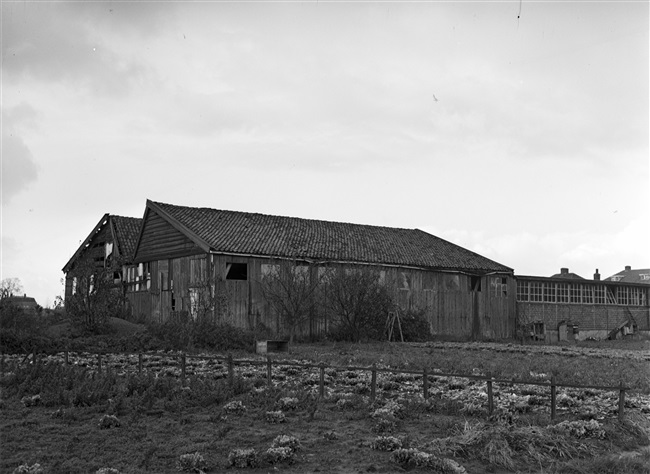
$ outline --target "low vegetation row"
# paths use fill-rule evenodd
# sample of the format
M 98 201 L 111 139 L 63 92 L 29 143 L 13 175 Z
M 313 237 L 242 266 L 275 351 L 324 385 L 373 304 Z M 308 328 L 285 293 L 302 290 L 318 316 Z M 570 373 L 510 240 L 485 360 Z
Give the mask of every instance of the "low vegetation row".
M 254 350 L 256 340 L 284 338 L 288 334 L 278 334 L 261 324 L 253 329 L 244 329 L 206 319 L 195 320 L 191 318 L 170 320 L 163 323 L 126 324 L 125 320 L 111 317 L 106 320 L 106 324 L 90 330 L 79 324 L 72 318 L 68 318 L 65 311 L 61 310 L 46 315 L 25 312 L 18 308 L 0 304 L 0 346 L 5 353 L 26 353 L 34 351 L 48 353 L 66 350 L 79 351 L 93 348 L 119 351 L 184 350 L 188 351 L 203 350 L 214 351 L 235 350 L 250 351 Z M 431 339 L 425 318 L 420 312 L 408 312 L 401 317 L 402 332 L 399 338 L 405 341 L 423 341 Z M 346 330 L 344 326 L 333 326 L 332 331 L 323 338 L 330 341 L 348 341 L 353 339 L 353 333 Z M 376 330 L 378 340 L 386 340 L 385 321 L 380 321 Z M 374 340 L 368 335 L 363 340 Z
M 93 353 L 72 353 L 66 352 L 47 356 L 26 356 L 2 357 L 2 375 L 26 364 L 38 365 L 69 364 L 86 369 L 90 376 L 106 371 L 113 371 L 120 375 L 148 372 L 160 376 L 178 378 L 183 385 L 187 377 L 196 375 L 216 379 L 227 378 L 232 385 L 237 374 L 245 378 L 266 378 L 267 384 L 292 382 L 310 387 L 316 386 L 319 398 L 345 387 L 352 387 L 358 392 L 369 396 L 372 402 L 378 396 L 389 396 L 394 392 L 412 395 L 421 395 L 425 400 L 432 396 L 440 395 L 461 401 L 465 404 L 465 411 L 478 415 L 492 416 L 495 410 L 509 406 L 517 411 L 550 413 L 551 420 L 555 420 L 557 412 L 570 413 L 575 416 L 604 417 L 617 415 L 622 420 L 626 408 L 638 409 L 650 416 L 650 396 L 629 391 L 629 387 L 621 385 L 617 387 L 581 386 L 557 382 L 553 376 L 549 382 L 547 373 L 530 373 L 526 380 L 514 380 L 496 379 L 475 369 L 472 374 L 445 374 L 440 369 L 402 370 L 381 364 L 374 364 L 370 367 L 335 366 L 301 360 L 274 360 L 270 358 L 250 357 L 237 360 L 231 355 L 189 355 L 185 353 L 141 353 L 137 354 Z
M 489 470 L 500 471 L 582 473 L 590 472 L 645 473 L 650 459 L 647 416 L 639 406 L 631 406 L 623 422 L 612 416 L 616 401 L 603 399 L 605 410 L 584 410 L 592 400 L 579 391 L 559 393 L 563 415 L 553 422 L 538 401 L 546 395 L 534 391 L 515 393 L 514 387 L 498 386 L 496 391 L 497 408 L 490 417 L 485 409 L 486 383 L 443 377 L 433 379 L 429 398 L 423 398 L 415 375 L 383 373 L 378 379 L 376 398 L 370 397 L 371 380 L 364 371 L 328 369 L 326 391 L 320 397 L 317 371 L 306 378 L 293 366 L 278 367 L 270 385 L 263 366 L 242 367 L 230 381 L 225 370 L 194 371 L 182 382 L 174 367 L 159 359 L 142 373 L 132 370 L 94 370 L 81 364 L 43 363 L 17 365 L 0 379 L 2 444 L 7 455 L 0 462 L 0 472 L 122 472 L 220 472 L 226 469 L 281 469 L 286 472 L 303 472 L 321 466 L 336 466 L 343 471 L 417 469 L 429 472 L 458 473 Z

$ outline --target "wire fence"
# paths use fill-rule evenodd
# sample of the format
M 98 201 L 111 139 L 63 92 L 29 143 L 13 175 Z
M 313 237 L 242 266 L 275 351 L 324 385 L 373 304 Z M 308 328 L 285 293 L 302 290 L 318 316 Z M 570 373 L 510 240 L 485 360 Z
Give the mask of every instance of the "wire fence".
M 377 395 L 377 376 L 381 373 L 402 374 L 414 376 L 421 381 L 421 392 L 424 399 L 428 399 L 430 395 L 430 383 L 433 377 L 451 377 L 485 382 L 487 394 L 487 410 L 490 416 L 495 411 L 494 384 L 519 385 L 529 385 L 547 387 L 549 391 L 550 416 L 553 421 L 557 415 L 557 388 L 587 389 L 614 392 L 618 392 L 617 412 L 619 420 L 624 420 L 626 392 L 630 389 L 621 381 L 617 386 L 604 386 L 558 383 L 553 375 L 550 381 L 505 379 L 493 377 L 489 375 L 480 375 L 456 373 L 430 372 L 426 367 L 422 370 L 408 370 L 379 367 L 375 364 L 368 366 L 344 366 L 330 365 L 323 362 L 317 363 L 306 363 L 275 361 L 268 355 L 265 360 L 234 359 L 232 354 L 224 355 L 198 355 L 182 352 L 173 354 L 154 352 L 123 353 L 95 352 L 86 354 L 96 361 L 95 369 L 99 372 L 111 370 L 106 362 L 109 356 L 120 356 L 129 358 L 137 356 L 137 372 L 142 373 L 145 368 L 145 358 L 166 358 L 175 360 L 179 370 L 181 382 L 184 386 L 188 376 L 188 359 L 211 361 L 222 361 L 227 367 L 226 376 L 230 385 L 234 383 L 236 375 L 235 370 L 236 366 L 265 366 L 267 383 L 269 387 L 273 386 L 273 370 L 282 367 L 293 367 L 305 369 L 318 369 L 318 393 L 320 397 L 325 397 L 325 375 L 327 370 L 361 371 L 370 373 L 370 399 L 374 401 Z M 28 362 L 36 364 L 41 360 L 36 352 L 24 356 L 18 365 Z M 4 376 L 8 367 L 3 353 L 0 362 L 0 375 Z M 63 363 L 70 364 L 70 353 L 66 350 L 63 354 Z

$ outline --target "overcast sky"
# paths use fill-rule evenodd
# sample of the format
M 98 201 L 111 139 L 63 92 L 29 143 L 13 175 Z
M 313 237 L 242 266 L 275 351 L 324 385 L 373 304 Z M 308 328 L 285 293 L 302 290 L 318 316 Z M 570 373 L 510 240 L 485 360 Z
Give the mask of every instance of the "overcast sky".
M 62 292 L 61 269 L 104 213 L 142 217 L 147 199 L 175 204 L 425 230 L 515 269 L 516 274 L 551 276 L 563 267 L 590 279 L 597 267 L 605 278 L 625 267 L 650 268 L 649 57 L 649 2 L 326 2 L 32 2 L 2 0 L 2 278 L 20 277 L 26 292 L 46 307 Z

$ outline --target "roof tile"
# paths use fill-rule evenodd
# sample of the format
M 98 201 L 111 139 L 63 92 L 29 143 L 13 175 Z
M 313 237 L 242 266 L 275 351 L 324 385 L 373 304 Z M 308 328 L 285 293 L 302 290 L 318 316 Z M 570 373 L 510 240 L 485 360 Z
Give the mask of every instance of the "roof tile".
M 151 203 L 202 239 L 215 253 L 236 253 L 311 260 L 324 260 L 422 267 L 451 270 L 513 272 L 510 268 L 442 239 L 417 229 L 405 229 L 316 220 L 204 208 L 185 207 L 156 202 Z

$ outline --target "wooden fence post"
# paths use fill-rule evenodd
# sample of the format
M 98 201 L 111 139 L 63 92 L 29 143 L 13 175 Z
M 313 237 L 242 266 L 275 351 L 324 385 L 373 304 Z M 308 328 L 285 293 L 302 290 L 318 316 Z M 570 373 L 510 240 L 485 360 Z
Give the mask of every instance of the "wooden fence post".
M 426 367 L 425 367 L 423 371 L 423 396 L 425 400 L 428 399 L 428 390 L 429 386 L 428 379 L 428 371 Z
M 620 381 L 619 388 L 619 392 L 618 413 L 618 417 L 619 421 L 623 421 L 624 417 L 624 413 L 625 393 L 625 386 L 623 385 L 623 381 Z
M 138 373 L 141 374 L 143 367 L 143 354 L 140 352 L 138 355 Z
M 489 415 L 492 415 L 494 410 L 493 386 L 493 382 L 491 373 L 488 373 L 487 385 L 488 405 L 488 411 Z
M 101 352 L 98 352 L 97 357 L 98 355 L 98 373 L 101 374 L 102 370 L 102 356 Z
M 551 380 L 551 420 L 554 420 L 556 416 L 556 379 L 555 375 L 552 375 Z
M 267 382 L 269 387 L 273 386 L 272 385 L 272 361 L 270 357 L 271 356 L 267 356 Z
M 183 353 L 181 353 L 180 361 L 181 365 L 181 379 L 182 385 L 185 385 L 186 377 L 186 355 L 183 351 Z
M 324 362 L 321 362 L 319 366 L 320 371 L 319 384 L 319 395 L 322 399 L 324 396 L 324 382 L 325 370 L 325 366 Z
M 377 364 L 373 363 L 371 371 L 371 392 L 370 397 L 372 401 L 374 401 L 376 396 L 376 382 L 377 374 L 376 365 Z
M 66 365 L 69 365 L 69 352 L 67 348 L 64 353 L 64 360 Z
M 35 347 L 33 349 L 33 354 L 32 361 L 34 366 L 36 365 L 38 360 L 37 359 L 37 351 Z
M 234 382 L 234 364 L 232 354 L 228 354 L 228 376 L 229 384 L 232 386 Z

